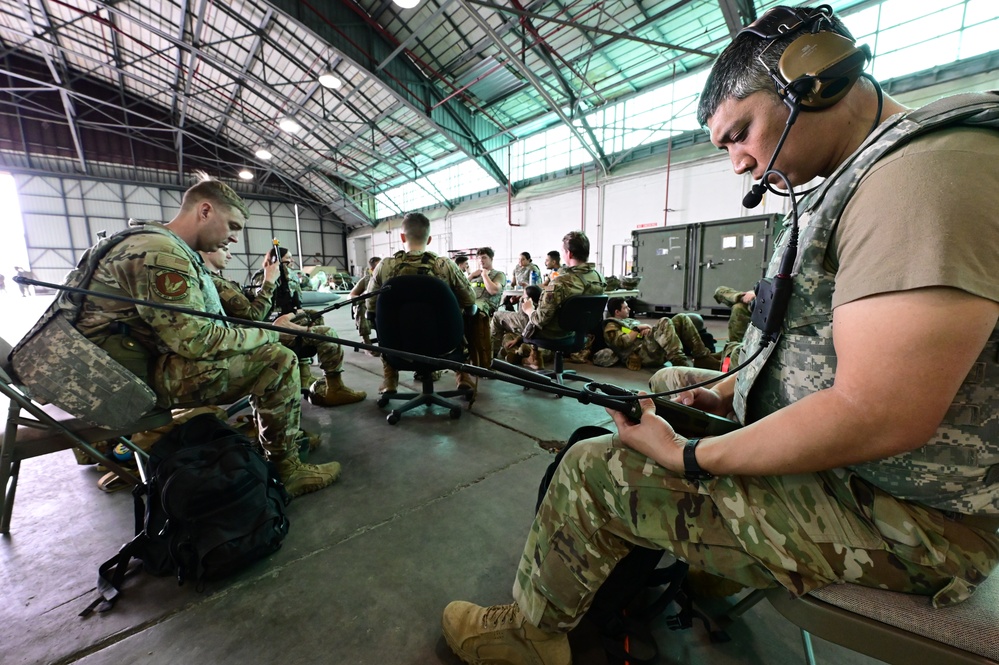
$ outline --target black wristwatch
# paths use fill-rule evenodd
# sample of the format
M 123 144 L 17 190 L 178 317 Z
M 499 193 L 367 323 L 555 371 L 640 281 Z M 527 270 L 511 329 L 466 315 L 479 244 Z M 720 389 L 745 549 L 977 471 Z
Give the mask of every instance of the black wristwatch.
M 695 451 L 702 438 L 698 438 L 689 439 L 683 450 L 684 474 L 687 479 L 693 481 L 709 480 L 715 476 L 701 468 L 696 459 Z

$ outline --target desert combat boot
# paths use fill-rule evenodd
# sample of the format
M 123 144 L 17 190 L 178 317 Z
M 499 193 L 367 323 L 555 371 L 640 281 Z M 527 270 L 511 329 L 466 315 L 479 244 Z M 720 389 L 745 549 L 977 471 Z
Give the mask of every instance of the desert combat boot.
M 290 497 L 295 497 L 322 489 L 334 483 L 341 474 L 341 466 L 339 462 L 331 462 L 323 464 L 306 464 L 301 462 L 296 452 L 276 462 L 279 475 Z
M 354 390 L 344 385 L 342 379 L 342 372 L 327 372 L 324 378 L 314 382 L 309 389 L 308 400 L 316 406 L 337 406 L 359 402 L 366 398 L 366 392 Z
M 398 388 L 398 381 L 399 377 L 398 370 L 390 366 L 384 358 L 382 358 L 383 366 L 383 380 L 379 387 L 379 394 L 396 392 Z
M 487 663 L 491 665 L 571 665 L 571 653 L 568 638 L 565 633 L 548 633 L 528 623 L 516 603 L 485 608 L 463 601 L 453 601 L 445 608 L 442 618 L 443 634 L 449 646 L 465 663 L 474 664 Z

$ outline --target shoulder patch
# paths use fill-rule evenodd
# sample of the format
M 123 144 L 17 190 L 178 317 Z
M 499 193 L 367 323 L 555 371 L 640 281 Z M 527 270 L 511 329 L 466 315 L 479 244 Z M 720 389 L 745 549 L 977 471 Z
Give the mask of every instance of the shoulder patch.
M 192 265 L 190 261 L 180 256 L 173 254 L 163 252 L 159 252 L 151 255 L 147 258 L 147 266 L 154 267 L 164 268 L 183 273 L 188 275 L 192 274 Z
M 189 290 L 189 285 L 186 276 L 175 271 L 171 270 L 160 270 L 154 274 L 152 282 L 152 289 L 155 295 L 165 300 L 170 301 L 180 300 L 186 297 Z

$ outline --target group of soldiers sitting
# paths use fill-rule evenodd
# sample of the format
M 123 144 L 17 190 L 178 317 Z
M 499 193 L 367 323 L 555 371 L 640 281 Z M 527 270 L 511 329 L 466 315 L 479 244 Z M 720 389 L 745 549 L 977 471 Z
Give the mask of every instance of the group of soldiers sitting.
M 329 486 L 342 472 L 338 463 L 306 464 L 299 455 L 304 438 L 300 426 L 302 393 L 316 406 L 330 407 L 364 401 L 366 394 L 343 384 L 343 348 L 335 341 L 336 332 L 295 307 L 275 306 L 282 289 L 294 288 L 296 281 L 287 278 L 292 256 L 277 246 L 266 255 L 259 290 L 248 294 L 221 275 L 250 214 L 244 201 L 226 185 L 207 176 L 184 194 L 179 213 L 169 222 L 140 224 L 103 240 L 89 250 L 67 279 L 67 286 L 89 288 L 94 294 L 75 304 L 70 322 L 77 333 L 124 366 L 153 391 L 160 408 L 179 408 L 233 403 L 249 395 L 261 449 L 278 470 L 289 494 L 295 496 Z M 506 276 L 493 267 L 493 250 L 486 246 L 477 250 L 478 269 L 471 271 L 426 249 L 431 241 L 429 219 L 415 212 L 403 219 L 401 238 L 406 248 L 372 264 L 372 272 L 354 291 L 373 294 L 397 274 L 431 274 L 447 283 L 466 314 L 465 333 L 470 364 L 488 368 L 502 346 L 502 334 L 557 339 L 571 334 L 560 327 L 556 316 L 562 303 L 575 295 L 598 295 L 604 292 L 605 280 L 589 261 L 589 239 L 579 230 L 564 235 L 562 253 L 550 252 L 545 263 L 551 271 L 544 280 L 526 252 L 522 256 L 513 280 L 525 289 L 515 311 L 500 311 Z M 607 326 L 619 326 L 612 336 L 615 349 L 641 341 L 625 358 L 629 366 L 658 359 L 650 350 L 658 343 L 671 361 L 674 347 L 662 341 L 668 320 L 651 328 L 632 322 L 626 304 L 616 298 Z M 71 303 L 60 297 L 14 351 L 15 360 L 25 341 L 42 335 L 52 318 L 66 314 Z M 199 312 L 258 322 L 279 313 L 272 323 L 280 332 L 199 316 Z M 382 393 L 398 390 L 399 375 L 383 356 Z M 457 371 L 456 385 L 476 391 L 477 377 Z M 60 351 L 52 348 L 51 357 L 27 359 L 52 366 L 59 363 Z M 313 377 L 310 368 L 313 355 L 318 355 L 323 377 Z M 375 312 L 377 294 L 366 300 L 366 311 Z M 134 299 L 131 303 L 101 298 L 101 294 Z M 302 332 L 328 337 L 326 341 L 302 338 Z M 370 328 L 360 327 L 363 339 L 370 342 Z

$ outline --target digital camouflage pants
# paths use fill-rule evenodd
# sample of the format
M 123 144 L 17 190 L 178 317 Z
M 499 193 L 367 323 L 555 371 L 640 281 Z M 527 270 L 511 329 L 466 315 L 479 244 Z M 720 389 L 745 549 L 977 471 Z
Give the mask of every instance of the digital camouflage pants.
M 171 407 L 185 407 L 233 403 L 246 396 L 250 397 L 261 445 L 269 458 L 277 461 L 293 450 L 297 450 L 295 440 L 299 430 L 301 415 L 301 398 L 298 359 L 292 350 L 281 344 L 265 344 L 251 351 L 223 359 L 209 360 L 190 360 L 175 354 L 167 354 L 157 358 L 152 376 L 153 388 L 157 395 L 168 400 Z
M 937 606 L 964 600 L 999 561 L 999 537 L 933 509 L 895 499 L 845 471 L 770 477 L 722 477 L 700 483 L 690 482 L 621 444 L 613 434 L 575 444 L 560 464 L 530 531 L 514 584 L 513 595 L 529 621 L 547 631 L 565 631 L 574 626 L 587 609 L 597 589 L 634 545 L 663 549 L 688 562 L 691 567 L 759 589 L 782 585 L 797 595 L 841 581 L 933 596 Z

